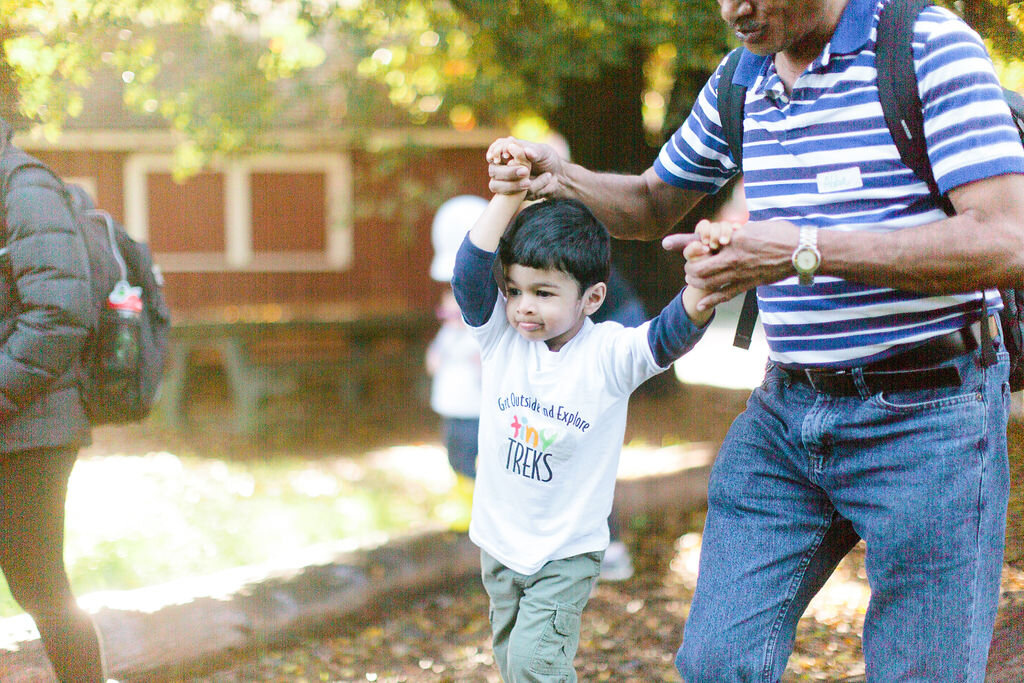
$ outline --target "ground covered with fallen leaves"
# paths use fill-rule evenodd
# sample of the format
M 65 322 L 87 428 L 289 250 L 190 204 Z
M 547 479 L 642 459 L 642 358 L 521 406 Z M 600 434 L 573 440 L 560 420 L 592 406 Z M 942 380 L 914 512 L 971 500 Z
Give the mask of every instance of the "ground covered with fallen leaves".
M 244 681 L 294 681 L 499 683 L 491 652 L 486 597 L 477 579 L 469 580 L 399 605 L 384 606 L 379 619 L 340 624 L 337 631 L 302 640 L 290 646 L 262 651 L 225 669 L 190 679 L 195 683 L 232 683 Z M 580 680 L 634 683 L 679 680 L 672 659 L 679 644 L 694 585 L 700 537 L 695 528 L 699 519 L 660 521 L 650 530 L 638 529 L 630 534 L 637 572 L 631 579 L 620 583 L 599 583 L 585 611 L 576 665 Z M 861 554 L 856 552 L 842 567 L 801 624 L 797 648 L 786 680 L 838 680 L 861 673 L 859 633 L 866 603 Z
M 249 652 L 173 680 L 194 683 L 237 683 L 254 681 L 362 683 L 366 682 L 499 683 L 491 652 L 486 596 L 476 576 L 422 595 L 399 597 L 367 614 L 335 624 L 323 631 Z M 693 594 L 700 543 L 700 516 L 671 520 L 657 515 L 635 521 L 624 533 L 637 571 L 627 582 L 599 584 L 584 612 L 580 647 L 575 662 L 580 681 L 648 682 L 679 681 L 673 662 Z M 280 415 L 301 412 L 294 421 L 283 420 L 256 443 L 216 429 L 230 417 L 223 400 L 214 390 L 197 397 L 192 429 L 184 433 L 165 432 L 148 425 L 97 433 L 99 441 L 129 439 L 137 449 L 147 445 L 238 458 L 271 458 L 278 454 L 314 458 L 327 454 L 356 453 L 391 445 L 437 441 L 438 422 L 423 400 L 395 400 L 363 406 L 358 415 L 339 413 L 333 405 L 306 403 L 301 411 L 294 405 L 283 406 Z M 863 546 L 859 546 L 841 565 L 803 617 L 784 681 L 863 681 L 863 664 L 859 638 L 869 595 L 863 565 Z M 656 446 L 699 441 L 718 442 L 744 405 L 749 391 L 670 383 L 639 392 L 632 400 L 626 440 Z M 1008 559 L 1024 557 L 1024 511 L 1019 500 L 1012 504 Z M 1024 574 L 1008 567 L 1004 575 L 1004 605 L 1024 605 Z M 1024 475 L 1014 471 L 1015 484 Z
M 244 654 L 184 680 L 194 683 L 236 683 L 254 681 L 360 683 L 364 682 L 499 683 L 491 652 L 486 596 L 477 577 L 464 580 L 423 595 L 403 596 L 364 615 L 287 643 Z M 634 577 L 621 583 L 599 583 L 584 613 L 580 647 L 575 661 L 580 680 L 634 683 L 680 680 L 673 664 L 694 589 L 700 542 L 700 515 L 671 520 L 656 515 L 636 521 L 625 533 L 636 569 Z M 863 565 L 863 546 L 859 546 L 841 565 L 800 621 L 796 646 L 783 681 L 860 681 L 864 677 L 860 635 L 869 595 Z M 718 441 L 745 402 L 746 392 L 693 387 L 662 390 L 635 397 L 626 439 L 657 445 L 685 441 Z M 429 415 L 405 416 L 402 439 L 432 439 L 434 422 Z M 1024 574 L 1008 568 L 1004 578 L 1005 601 L 1019 602 L 1024 594 Z M 361 431 L 372 443 L 375 429 Z
M 382 605 L 378 617 L 347 621 L 331 632 L 309 637 L 285 647 L 264 650 L 220 670 L 190 679 L 193 683 L 234 683 L 246 681 L 422 683 L 501 683 L 491 653 L 486 596 L 476 579 L 471 579 L 400 604 Z M 695 518 L 673 522 L 659 520 L 653 528 L 630 533 L 637 573 L 624 583 L 599 583 L 585 611 L 576 666 L 580 681 L 643 683 L 679 680 L 672 661 L 681 637 L 695 582 L 700 539 Z M 863 547 L 859 545 L 840 567 L 812 603 L 798 626 L 797 642 L 783 681 L 860 681 L 864 672 L 859 636 L 869 596 L 863 566 Z M 1024 594 L 1024 574 L 1007 569 L 1003 584 L 1009 601 Z

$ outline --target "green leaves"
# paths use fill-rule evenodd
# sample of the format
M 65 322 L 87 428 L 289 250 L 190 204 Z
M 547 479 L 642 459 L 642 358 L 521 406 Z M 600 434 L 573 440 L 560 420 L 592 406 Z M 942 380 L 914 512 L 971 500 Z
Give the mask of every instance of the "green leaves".
M 19 87 L 19 110 L 52 137 L 72 118 L 88 111 L 98 82 L 118 83 L 126 110 L 158 124 L 162 119 L 189 138 L 194 163 L 202 163 L 212 155 L 259 147 L 263 133 L 286 124 L 349 130 L 426 124 L 465 130 L 484 125 L 506 124 L 527 112 L 547 118 L 565 104 L 563 89 L 567 83 L 594 83 L 639 59 L 644 62 L 650 99 L 644 94 L 649 129 L 657 129 L 658 111 L 671 110 L 672 79 L 664 74 L 708 73 L 731 40 L 716 4 L 707 0 L 512 0 L 502 3 L 479 0 L 0 0 L 5 56 Z M 939 0 L 960 13 L 987 38 L 996 56 L 1006 58 L 1008 70 L 1023 52 L 1024 3 L 1014 0 Z

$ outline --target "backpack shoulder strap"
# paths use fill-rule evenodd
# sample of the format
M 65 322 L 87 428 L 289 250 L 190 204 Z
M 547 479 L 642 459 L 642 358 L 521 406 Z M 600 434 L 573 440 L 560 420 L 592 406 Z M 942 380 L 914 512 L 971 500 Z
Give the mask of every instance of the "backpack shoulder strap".
M 742 170 L 743 152 L 743 124 L 746 87 L 733 83 L 733 78 L 743 51 L 743 47 L 732 50 L 722 68 L 718 84 L 717 103 L 724 136 L 736 165 Z M 745 349 L 749 348 L 758 312 L 756 290 L 748 290 L 745 295 L 733 342 L 734 346 Z
M 52 170 L 41 162 L 14 145 L 7 142 L 0 150 L 0 196 L 6 196 L 10 179 L 16 172 L 26 168 L 38 168 L 54 176 Z
M 745 349 L 749 349 L 752 339 L 753 331 L 758 314 L 758 303 L 756 289 L 751 289 L 746 291 L 739 316 L 733 342 L 734 347 Z
M 65 200 L 70 203 L 70 199 L 60 179 L 51 168 L 21 149 L 6 141 L 0 148 L 0 215 L 5 223 L 6 205 L 5 199 L 8 193 L 11 180 L 16 173 L 25 169 L 33 168 L 41 170 L 50 176 L 56 181 Z
M 952 214 L 952 206 L 948 199 L 940 193 L 930 165 L 924 132 L 923 107 L 918 91 L 918 82 L 914 64 L 912 44 L 915 21 L 921 10 L 932 4 L 930 0 L 891 0 L 882 10 L 878 24 L 875 49 L 876 55 L 877 83 L 881 105 L 888 129 L 904 163 L 921 179 L 926 182 L 932 195 L 938 199 L 947 214 Z
M 933 197 L 937 199 L 946 214 L 952 216 L 955 210 L 950 200 L 939 191 L 928 156 L 923 121 L 923 104 L 919 97 L 917 76 L 913 58 L 912 41 L 915 21 L 921 10 L 932 4 L 929 0 L 891 0 L 883 9 L 880 15 L 876 41 L 876 64 L 879 96 L 888 129 L 899 151 L 901 159 L 918 177 L 926 182 Z M 996 362 L 995 352 L 991 344 L 989 329 L 984 319 L 987 308 L 986 298 L 983 291 L 981 299 L 981 325 L 982 365 L 989 366 Z
M 1012 117 L 1017 128 L 1023 145 L 1024 143 L 1024 96 L 1017 92 L 1003 88 L 1004 99 L 1010 108 Z
M 729 54 L 720 74 L 717 96 L 717 106 L 722 126 L 724 136 L 734 160 L 739 168 L 742 169 L 743 141 L 743 119 L 746 87 L 733 83 L 733 78 L 743 51 L 743 47 L 735 49 Z

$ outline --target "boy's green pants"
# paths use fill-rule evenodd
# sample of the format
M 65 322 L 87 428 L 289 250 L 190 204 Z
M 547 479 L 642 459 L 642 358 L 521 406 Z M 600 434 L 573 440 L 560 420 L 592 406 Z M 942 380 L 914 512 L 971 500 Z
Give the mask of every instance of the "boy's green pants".
M 507 568 L 485 552 L 481 551 L 482 580 L 490 599 L 490 619 L 495 660 L 506 683 L 573 683 L 578 680 L 572 664 L 579 644 L 581 614 L 600 571 L 603 552 L 594 552 L 548 562 L 535 574 L 527 576 Z

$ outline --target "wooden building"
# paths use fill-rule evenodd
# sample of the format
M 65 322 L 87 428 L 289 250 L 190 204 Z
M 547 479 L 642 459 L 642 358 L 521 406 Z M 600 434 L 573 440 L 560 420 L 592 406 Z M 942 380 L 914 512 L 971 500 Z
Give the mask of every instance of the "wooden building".
M 401 176 L 380 181 L 374 171 L 375 155 L 317 133 L 292 132 L 283 151 L 246 156 L 215 164 L 180 184 L 172 178 L 173 139 L 170 132 L 73 128 L 66 131 L 55 145 L 20 135 L 15 142 L 70 180 L 81 184 L 136 237 L 149 243 L 165 276 L 167 298 L 174 312 L 187 318 L 191 311 L 224 305 L 333 303 L 376 304 L 429 310 L 435 303 L 442 287 L 428 278 L 431 253 L 429 204 L 422 206 L 410 225 L 373 209 L 383 199 L 401 194 L 397 184 L 410 181 L 429 187 L 439 183 L 457 193 L 487 194 L 484 151 L 498 131 L 400 131 L 410 143 L 423 151 Z

